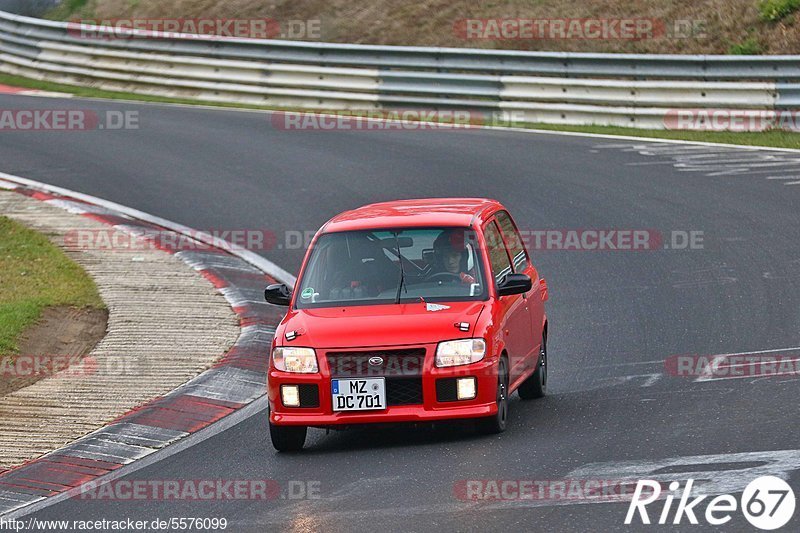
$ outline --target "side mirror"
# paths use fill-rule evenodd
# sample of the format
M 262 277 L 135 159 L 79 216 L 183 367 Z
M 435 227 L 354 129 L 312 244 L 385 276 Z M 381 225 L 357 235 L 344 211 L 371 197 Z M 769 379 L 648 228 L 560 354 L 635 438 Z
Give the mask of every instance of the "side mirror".
M 286 284 L 271 284 L 265 290 L 265 299 L 268 303 L 282 306 L 286 306 L 290 305 L 292 293 L 291 289 Z
M 498 296 L 505 296 L 525 293 L 531 290 L 532 286 L 532 280 L 528 275 L 519 273 L 512 273 L 505 276 L 502 281 L 498 285 Z

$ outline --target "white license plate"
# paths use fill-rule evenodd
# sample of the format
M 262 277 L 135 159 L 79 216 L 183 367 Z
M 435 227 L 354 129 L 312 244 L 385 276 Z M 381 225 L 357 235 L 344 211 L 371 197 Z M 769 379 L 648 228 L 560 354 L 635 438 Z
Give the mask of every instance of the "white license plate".
M 341 411 L 381 410 L 386 408 L 385 378 L 358 378 L 354 379 L 332 379 L 331 386 L 333 411 Z

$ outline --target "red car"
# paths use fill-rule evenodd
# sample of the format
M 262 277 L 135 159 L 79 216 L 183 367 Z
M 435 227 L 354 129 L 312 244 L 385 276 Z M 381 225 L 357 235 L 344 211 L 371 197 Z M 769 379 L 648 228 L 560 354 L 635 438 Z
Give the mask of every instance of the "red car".
M 546 284 L 534 268 L 513 220 L 502 204 L 490 199 L 444 198 L 398 201 L 368 205 L 336 216 L 320 228 L 307 252 L 294 291 L 282 284 L 271 285 L 264 291 L 267 302 L 290 307 L 277 329 L 272 346 L 268 375 L 269 421 L 272 443 L 279 452 L 302 449 L 308 427 L 339 428 L 357 424 L 431 421 L 476 418 L 484 432 L 501 433 L 506 427 L 509 394 L 517 390 L 522 399 L 540 398 L 546 394 L 547 376 L 546 338 L 548 325 L 544 305 L 548 297 Z

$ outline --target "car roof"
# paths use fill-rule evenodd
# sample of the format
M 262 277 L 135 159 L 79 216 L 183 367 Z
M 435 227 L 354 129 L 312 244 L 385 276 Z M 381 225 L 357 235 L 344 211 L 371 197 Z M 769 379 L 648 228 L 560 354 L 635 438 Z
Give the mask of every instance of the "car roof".
M 498 210 L 505 209 L 498 201 L 485 198 L 429 198 L 402 200 L 370 204 L 339 214 L 327 222 L 322 229 L 323 233 L 387 228 L 452 226 L 457 227 L 470 227 L 474 221 L 482 222 Z

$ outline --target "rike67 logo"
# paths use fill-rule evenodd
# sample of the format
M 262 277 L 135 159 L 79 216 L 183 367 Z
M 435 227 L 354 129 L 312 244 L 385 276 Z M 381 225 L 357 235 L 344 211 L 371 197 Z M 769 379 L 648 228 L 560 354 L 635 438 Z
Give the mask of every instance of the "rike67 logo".
M 700 515 L 706 523 L 716 527 L 730 522 L 735 513 L 741 512 L 750 524 L 760 530 L 773 530 L 783 527 L 792 519 L 795 510 L 796 500 L 793 490 L 784 480 L 774 476 L 762 476 L 749 483 L 742 493 L 740 500 L 729 494 L 719 495 L 707 502 L 704 513 Z M 670 483 L 666 495 L 662 494 L 662 486 L 658 481 L 648 480 L 640 480 L 637 484 L 625 520 L 626 525 L 639 522 L 646 524 L 656 523 L 661 525 L 670 524 L 676 525 L 684 523 L 698 524 L 699 505 L 709 497 L 705 495 L 692 495 L 694 480 L 690 478 L 680 492 L 680 483 L 676 481 Z M 649 512 L 653 510 L 660 511 L 651 519 Z M 663 500 L 663 505 L 654 503 Z

